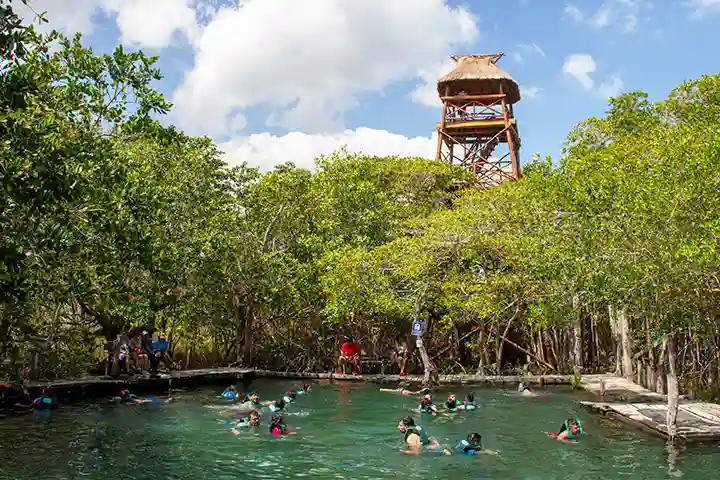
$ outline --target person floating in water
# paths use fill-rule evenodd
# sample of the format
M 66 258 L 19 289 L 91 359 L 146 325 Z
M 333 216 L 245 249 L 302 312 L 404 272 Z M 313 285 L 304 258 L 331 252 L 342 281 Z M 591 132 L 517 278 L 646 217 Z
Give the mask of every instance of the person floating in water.
M 239 435 L 241 432 L 237 429 L 243 428 L 258 427 L 260 424 L 260 413 L 256 410 L 252 410 L 249 414 L 247 418 L 242 418 L 237 421 L 231 430 L 234 435 Z
M 412 391 L 407 389 L 402 385 L 395 389 L 381 388 L 379 390 L 380 392 L 397 393 L 401 393 L 402 395 L 409 396 L 424 394 L 430 391 L 429 388 L 423 388 L 417 391 Z
M 291 435 L 296 433 L 294 432 L 288 432 L 288 427 L 284 422 L 284 418 L 281 412 L 274 412 L 270 419 L 269 430 L 270 434 L 276 437 L 280 437 L 280 436 L 289 434 Z
M 470 455 L 474 455 L 481 452 L 482 448 L 482 438 L 480 434 L 476 433 L 471 433 L 467 435 L 466 440 L 462 440 L 456 445 L 455 450 L 456 453 Z
M 518 388 L 518 393 L 519 393 L 524 396 L 536 396 L 536 392 L 535 394 L 530 388 L 529 384 L 526 382 L 520 382 Z
M 435 440 L 429 437 L 423 428 L 416 425 L 412 417 L 408 416 L 399 421 L 397 428 L 400 433 L 404 434 L 404 438 L 407 449 L 402 449 L 401 453 L 418 455 L 424 450 L 436 453 L 451 454 L 445 449 Z
M 311 386 L 309 383 L 305 383 L 302 388 L 303 389 L 298 389 L 294 392 L 298 395 L 304 395 L 309 394 L 311 390 Z
M 433 398 L 431 394 L 425 394 L 421 400 L 418 412 L 423 413 L 429 413 L 436 416 L 438 410 L 436 406 L 435 406 L 433 402 Z
M 157 403 L 169 403 L 173 401 L 172 396 L 168 396 L 160 397 L 149 396 L 146 398 L 139 397 L 131 393 L 128 389 L 123 389 L 118 397 L 114 397 L 111 401 L 116 403 L 132 405 L 134 404 Z
M 283 397 L 283 401 L 287 404 L 293 403 L 296 399 L 297 395 L 297 391 L 287 391 Z
M 236 400 L 238 399 L 240 395 L 233 384 L 224 390 L 223 393 L 216 398 L 223 398 L 229 400 Z
M 467 395 L 463 405 L 464 406 L 464 410 L 469 411 L 475 410 L 477 407 L 475 403 L 475 396 L 473 392 L 471 392 L 467 394 Z
M 33 409 L 38 410 L 54 410 L 59 408 L 59 404 L 52 391 L 48 388 L 43 390 L 42 395 L 36 398 L 26 405 L 22 404 L 16 404 L 16 406 L 20 407 Z
M 454 394 L 450 394 L 447 399 L 445 403 L 445 407 L 447 411 L 448 412 L 453 413 L 458 411 L 456 410 L 463 408 L 463 406 L 461 402 L 459 402 Z
M 268 402 L 267 406 L 268 406 L 271 412 L 281 412 L 284 410 L 286 406 L 289 402 L 286 402 L 285 399 L 287 397 L 284 397 L 274 401 Z
M 574 419 L 567 419 L 558 432 L 545 432 L 549 437 L 554 438 L 565 443 L 569 443 L 568 440 L 576 440 L 585 434 L 584 433 L 582 423 L 577 415 Z

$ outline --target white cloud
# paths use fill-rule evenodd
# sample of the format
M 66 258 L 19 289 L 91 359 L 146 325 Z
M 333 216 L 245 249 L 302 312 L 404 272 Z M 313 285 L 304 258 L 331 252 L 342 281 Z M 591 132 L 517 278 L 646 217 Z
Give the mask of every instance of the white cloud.
M 421 157 L 434 159 L 437 145 L 437 136 L 410 138 L 390 132 L 368 128 L 359 128 L 334 134 L 309 134 L 294 132 L 281 136 L 275 136 L 268 133 L 254 134 L 248 136 L 235 138 L 218 146 L 225 154 L 225 160 L 231 165 L 237 165 L 246 162 L 265 171 L 291 160 L 296 166 L 310 169 L 314 168 L 314 159 L 323 154 L 329 154 L 344 146 L 348 147 L 349 152 L 361 152 L 368 155 Z
M 598 89 L 599 94 L 606 99 L 612 97 L 617 97 L 621 92 L 624 86 L 624 83 L 620 77 L 616 75 L 610 75 L 606 81 L 602 82 Z
M 629 33 L 635 30 L 645 12 L 653 8 L 653 3 L 647 0 L 608 0 L 607 3 L 601 4 L 595 12 L 590 14 L 586 14 L 573 4 L 567 4 L 563 12 L 566 17 L 579 24 L 588 25 L 597 30 L 608 28 L 615 26 L 621 27 L 625 33 Z M 695 0 L 702 2 L 716 2 L 719 0 Z
M 594 83 L 590 75 L 592 73 L 596 71 L 596 64 L 591 55 L 585 54 L 574 54 L 567 57 L 562 68 L 564 73 L 573 77 L 579 82 L 584 89 L 589 91 L 592 90 Z
M 455 68 L 456 64 L 453 60 L 449 59 L 445 61 L 429 68 L 421 69 L 418 73 L 418 78 L 422 79 L 423 83 L 417 86 L 409 95 L 412 101 L 425 106 L 434 107 L 440 107 L 442 106 L 437 89 L 437 83 L 438 79 L 450 72 Z
M 341 129 L 343 122 L 343 113 L 355 106 L 359 93 L 381 90 L 392 82 L 415 77 L 418 71 L 443 60 L 458 47 L 471 44 L 479 34 L 476 21 L 465 9 L 449 7 L 443 0 L 386 1 L 380 0 L 304 2 L 281 0 L 245 0 L 238 8 L 222 8 L 204 28 L 196 44 L 194 68 L 185 75 L 184 82 L 173 94 L 176 118 L 190 132 L 222 135 L 229 129 L 227 117 L 231 111 L 257 105 L 268 105 L 273 112 L 268 123 L 315 133 Z
M 532 86 L 528 87 L 520 86 L 521 97 L 531 100 L 538 98 L 541 91 L 539 87 Z
M 704 17 L 707 14 L 720 13 L 720 0 L 689 0 L 686 4 L 694 10 L 694 16 L 698 18 Z
M 199 1 L 207 2 L 211 0 L 38 0 L 32 0 L 29 7 L 20 4 L 17 11 L 28 20 L 36 13 L 46 12 L 49 23 L 42 26 L 42 30 L 56 29 L 68 34 L 79 32 L 90 35 L 94 28 L 93 20 L 96 15 L 102 14 L 114 16 L 121 35 L 120 42 L 135 46 L 153 48 L 163 48 L 168 46 L 176 33 L 184 34 L 190 41 L 198 34 L 195 8 Z
M 518 50 L 513 54 L 513 58 L 516 62 L 521 63 L 525 60 L 525 55 L 538 55 L 542 57 L 546 57 L 544 50 L 535 43 L 530 44 L 520 44 L 516 46 Z

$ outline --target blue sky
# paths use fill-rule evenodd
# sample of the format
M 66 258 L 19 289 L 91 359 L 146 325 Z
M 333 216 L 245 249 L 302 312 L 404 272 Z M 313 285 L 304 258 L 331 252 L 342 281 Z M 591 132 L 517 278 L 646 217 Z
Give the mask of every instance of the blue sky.
M 520 84 L 525 94 L 516 110 L 523 146 L 520 159 L 528 160 L 534 152 L 558 158 L 564 138 L 575 123 L 604 112 L 608 95 L 623 91 L 643 90 L 658 100 L 680 83 L 719 70 L 711 47 L 720 43 L 720 0 L 614 0 L 600 1 L 508 0 L 504 1 L 380 0 L 249 0 L 242 2 L 198 0 L 34 0 L 34 10 L 47 10 L 52 26 L 67 32 L 87 31 L 86 41 L 99 51 L 107 51 L 119 42 L 160 56 L 165 78 L 157 87 L 178 106 L 168 120 L 193 133 L 209 135 L 221 143 L 231 163 L 246 161 L 266 169 L 288 160 L 310 167 L 314 156 L 329 152 L 343 144 L 373 154 L 434 155 L 433 130 L 441 112 L 432 94 L 436 78 L 449 70 L 449 54 L 505 52 L 500 64 Z

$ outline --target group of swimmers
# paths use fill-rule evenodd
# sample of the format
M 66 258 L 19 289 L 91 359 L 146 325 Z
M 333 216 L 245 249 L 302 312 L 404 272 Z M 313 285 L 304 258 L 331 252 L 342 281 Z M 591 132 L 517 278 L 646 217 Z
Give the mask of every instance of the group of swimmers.
M 416 411 L 420 414 L 430 414 L 434 416 L 439 414 L 452 415 L 460 410 L 472 411 L 477 408 L 474 393 L 468 393 L 464 401 L 459 401 L 453 393 L 449 395 L 440 409 L 436 406 L 428 389 L 413 391 L 401 387 L 394 389 L 380 389 L 381 392 L 399 393 L 403 395 L 422 395 L 420 404 Z M 421 426 L 417 425 L 411 416 L 405 416 L 399 423 L 397 428 L 404 436 L 406 447 L 402 453 L 419 455 L 422 451 L 446 455 L 454 453 L 426 434 L 427 433 Z M 581 420 L 577 417 L 566 420 L 557 432 L 545 432 L 547 436 L 566 443 L 579 439 L 584 433 Z M 464 440 L 460 440 L 453 449 L 455 453 L 470 455 L 474 455 L 483 451 L 481 434 L 471 431 Z M 521 382 L 518 387 L 518 393 L 524 396 L 536 396 L 527 383 Z
M 288 405 L 294 403 L 299 395 L 307 395 L 311 390 L 310 384 L 305 383 L 302 387 L 286 391 L 282 396 L 274 400 L 261 402 L 258 393 L 254 391 L 245 395 L 241 395 L 234 386 L 230 386 L 216 398 L 233 402 L 241 401 L 237 404 L 211 407 L 221 409 L 227 412 L 232 412 L 239 416 L 229 421 L 218 421 L 222 424 L 231 425 L 231 432 L 236 435 L 241 433 L 240 428 L 260 427 L 260 413 L 265 406 L 271 413 L 269 424 L 269 433 L 275 436 L 295 433 L 290 432 L 285 422 L 283 413 Z

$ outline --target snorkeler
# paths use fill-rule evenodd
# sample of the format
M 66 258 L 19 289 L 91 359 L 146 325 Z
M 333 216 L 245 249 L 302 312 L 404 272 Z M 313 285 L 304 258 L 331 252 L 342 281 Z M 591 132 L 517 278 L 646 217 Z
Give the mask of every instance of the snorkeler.
M 240 419 L 236 422 L 231 431 L 235 436 L 240 434 L 239 428 L 243 428 L 258 427 L 260 424 L 260 413 L 256 410 L 252 410 L 247 418 Z
M 412 417 L 407 416 L 400 421 L 397 428 L 404 436 L 405 443 L 408 448 L 407 450 L 401 450 L 402 453 L 418 455 L 425 449 L 436 453 L 451 454 L 445 449 L 435 440 L 429 437 L 423 428 L 416 425 Z
M 136 404 L 153 403 L 159 402 L 160 403 L 169 403 L 173 401 L 172 396 L 159 397 L 149 396 L 146 398 L 139 397 L 131 393 L 128 389 L 123 389 L 125 390 L 121 390 L 120 395 L 111 399 L 111 402 L 130 405 Z
M 574 419 L 567 419 L 558 432 L 545 432 L 550 438 L 554 438 L 565 443 L 571 443 L 567 440 L 576 440 L 585 434 L 584 433 L 582 423 L 577 415 Z
M 456 453 L 464 454 L 469 455 L 474 455 L 482 450 L 482 438 L 480 434 L 476 433 L 471 433 L 467 435 L 466 440 L 462 440 L 456 445 L 455 450 Z
M 433 398 L 431 394 L 425 394 L 422 399 L 418 411 L 421 413 L 431 413 L 432 415 L 436 415 L 438 410 L 436 406 L 435 406 L 433 402 Z
M 463 405 L 464 406 L 464 410 L 469 411 L 475 410 L 477 408 L 475 404 L 475 396 L 473 392 L 471 392 L 467 394 L 467 395 Z
M 218 399 L 223 398 L 229 400 L 237 400 L 239 396 L 239 394 L 236 389 L 234 385 L 232 385 L 225 389 L 221 395 L 217 396 Z

